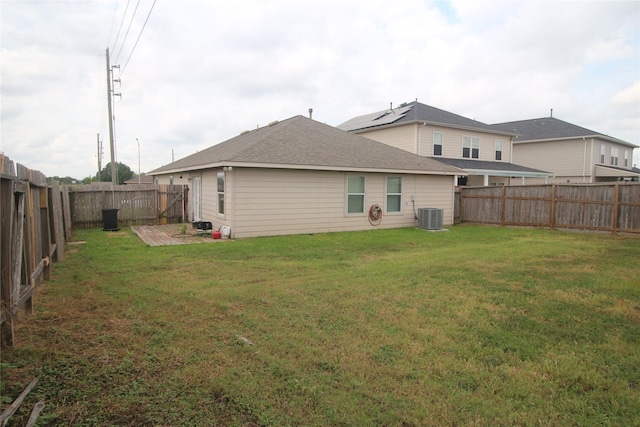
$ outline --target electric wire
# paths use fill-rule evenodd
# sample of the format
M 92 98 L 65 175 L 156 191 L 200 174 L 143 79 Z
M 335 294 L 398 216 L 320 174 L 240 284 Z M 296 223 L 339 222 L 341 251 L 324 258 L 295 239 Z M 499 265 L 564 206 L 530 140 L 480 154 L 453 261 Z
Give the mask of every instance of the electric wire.
M 110 31 L 107 42 L 107 46 L 109 46 L 113 32 L 114 26 L 116 20 L 117 12 L 117 4 L 116 2 L 116 6 L 114 9 Z
M 118 32 L 114 41 L 114 42 L 113 46 L 111 50 L 114 51 L 116 47 L 121 30 L 124 23 L 124 22 L 129 5 L 130 1 L 131 0 L 128 0 L 125 9 L 119 28 Z
M 156 3 L 156 0 L 154 0 L 140 32 L 133 47 L 131 52 L 124 65 L 120 73 L 120 75 L 122 75 L 126 69 L 127 66 L 134 52 L 139 41 L 148 21 L 151 14 Z
M 130 30 L 135 17 L 137 12 L 138 7 L 140 3 L 140 0 L 138 0 L 132 16 L 129 23 L 128 27 L 122 42 L 120 46 L 120 50 L 116 56 L 115 62 L 117 63 L 120 55 L 125 44 Z

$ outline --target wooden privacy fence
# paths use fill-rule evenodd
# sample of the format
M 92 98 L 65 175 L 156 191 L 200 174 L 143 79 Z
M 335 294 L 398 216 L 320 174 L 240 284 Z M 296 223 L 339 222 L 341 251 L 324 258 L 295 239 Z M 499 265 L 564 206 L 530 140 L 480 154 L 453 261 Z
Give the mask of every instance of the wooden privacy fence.
M 31 170 L 19 164 L 15 165 L 8 157 L 0 154 L 0 319 L 1 346 L 12 345 L 14 340 L 14 326 L 21 312 L 32 312 L 36 293 L 43 280 L 48 280 L 51 273 L 51 262 L 63 259 L 66 240 L 71 237 L 69 198 L 66 189 L 54 181 L 51 186 L 47 186 L 46 179 L 42 173 Z
M 479 187 L 461 188 L 459 192 L 459 212 L 454 216 L 459 216 L 461 222 L 507 225 L 591 230 L 615 233 L 619 232 L 640 234 L 640 183 L 605 183 L 603 184 L 555 184 L 491 187 Z
M 69 191 L 71 202 L 71 215 L 73 228 L 97 228 L 103 226 L 103 210 L 117 209 L 117 226 L 147 225 L 186 222 L 187 218 L 188 186 L 178 185 L 115 185 L 99 183 L 90 185 L 70 186 Z

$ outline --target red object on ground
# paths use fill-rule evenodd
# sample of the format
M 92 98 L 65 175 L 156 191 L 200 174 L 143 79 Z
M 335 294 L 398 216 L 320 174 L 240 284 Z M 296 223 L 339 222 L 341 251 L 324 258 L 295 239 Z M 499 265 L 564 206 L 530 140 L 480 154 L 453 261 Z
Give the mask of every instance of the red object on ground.
M 221 232 L 217 230 L 213 230 L 215 231 L 212 231 L 212 238 L 215 239 L 221 239 Z

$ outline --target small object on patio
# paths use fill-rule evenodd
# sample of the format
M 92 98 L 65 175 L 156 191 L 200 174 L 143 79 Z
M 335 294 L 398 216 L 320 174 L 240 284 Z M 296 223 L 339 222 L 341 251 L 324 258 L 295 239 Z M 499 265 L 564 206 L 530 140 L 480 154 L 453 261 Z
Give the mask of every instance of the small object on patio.
M 211 222 L 203 221 L 197 221 L 193 222 L 193 228 L 202 231 L 212 230 L 213 227 Z
M 213 230 L 212 233 L 212 238 L 215 239 L 221 239 L 221 232 L 218 230 Z

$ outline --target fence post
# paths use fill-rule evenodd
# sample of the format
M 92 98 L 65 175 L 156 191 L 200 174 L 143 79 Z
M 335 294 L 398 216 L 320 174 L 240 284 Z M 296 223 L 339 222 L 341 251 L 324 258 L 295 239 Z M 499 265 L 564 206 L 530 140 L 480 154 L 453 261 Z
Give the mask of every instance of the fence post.
M 620 205 L 619 204 L 619 195 L 620 183 L 616 183 L 614 187 L 613 201 L 612 224 L 612 235 L 616 235 L 617 233 L 618 213 Z
M 506 209 L 506 186 L 502 186 L 501 197 L 501 204 L 502 202 L 501 211 L 501 224 L 503 227 L 505 223 Z
M 550 229 L 553 230 L 555 229 L 556 211 L 556 194 L 557 188 L 558 188 L 556 184 L 552 184 L 551 206 L 550 219 Z
M 464 190 L 463 188 L 459 188 L 459 195 L 460 193 L 459 200 L 459 208 L 460 222 L 463 223 L 464 221 Z

